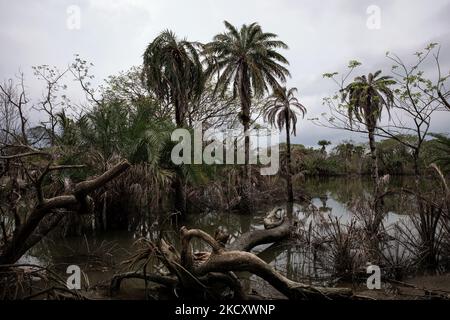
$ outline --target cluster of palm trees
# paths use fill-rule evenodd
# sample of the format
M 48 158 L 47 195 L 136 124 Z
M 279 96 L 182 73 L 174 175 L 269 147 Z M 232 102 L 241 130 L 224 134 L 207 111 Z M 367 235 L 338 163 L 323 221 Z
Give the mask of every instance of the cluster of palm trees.
M 287 148 L 286 158 L 287 188 L 288 202 L 293 201 L 290 135 L 296 133 L 297 113 L 304 115 L 307 109 L 295 98 L 297 89 L 283 86 L 290 74 L 287 68 L 289 64 L 287 60 L 278 50 L 289 48 L 285 43 L 279 40 L 276 34 L 264 32 L 258 23 L 243 25 L 240 29 L 225 21 L 225 32 L 216 35 L 211 42 L 204 44 L 178 39 L 174 33 L 168 30 L 164 31 L 150 43 L 144 53 L 143 66 L 143 80 L 149 90 L 161 101 L 173 106 L 175 111 L 175 122 L 178 127 L 186 127 L 186 114 L 198 101 L 207 83 L 214 83 L 214 94 L 223 95 L 230 93 L 232 98 L 240 101 L 239 119 L 246 131 L 250 129 L 252 121 L 252 100 L 270 94 L 264 106 L 264 117 L 272 126 L 286 130 Z M 395 82 L 388 76 L 380 76 L 381 70 L 367 76 L 358 77 L 343 90 L 343 99 L 347 99 L 349 119 L 355 118 L 366 125 L 369 135 L 369 142 L 372 159 L 372 173 L 374 181 L 378 183 L 378 172 L 375 142 L 375 129 L 385 106 L 388 110 L 393 102 L 393 94 L 389 87 Z M 242 203 L 244 208 L 248 209 L 251 171 L 249 160 L 250 140 L 245 137 L 245 167 L 242 191 Z M 183 177 L 179 176 L 175 184 L 177 199 L 175 203 L 176 209 L 182 212 L 186 211 L 186 201 L 183 195 Z
M 289 90 L 281 86 L 290 74 L 287 68 L 288 60 L 276 50 L 288 48 L 286 44 L 278 39 L 276 34 L 264 32 L 259 24 L 244 25 L 239 29 L 225 20 L 226 31 L 215 36 L 211 42 L 203 45 L 185 40 L 179 40 L 172 31 L 164 31 L 149 44 L 144 54 L 143 78 L 149 90 L 162 101 L 166 101 L 174 106 L 176 126 L 186 127 L 186 113 L 198 100 L 207 81 L 215 82 L 215 94 L 223 95 L 230 91 L 233 99 L 238 99 L 240 103 L 239 118 L 246 132 L 251 128 L 252 100 L 272 91 L 274 92 L 266 105 L 266 115 L 269 121 L 280 128 L 285 127 L 288 138 L 291 130 L 295 135 L 296 114 L 292 107 L 296 107 L 304 114 L 307 110 L 294 98 L 295 88 Z M 242 206 L 248 209 L 251 170 L 249 159 L 250 142 L 248 136 L 245 136 L 245 177 L 242 189 Z M 182 194 L 183 180 L 181 176 L 175 184 L 177 196 L 175 203 L 177 211 L 186 212 L 185 200 Z M 288 182 L 288 199 L 292 201 L 292 184 Z
M 95 101 L 93 109 L 74 120 L 63 111 L 55 116 L 58 121 L 60 129 L 52 141 L 66 150 L 65 161 L 69 162 L 76 158 L 97 171 L 106 171 L 113 157 L 125 157 L 135 164 L 145 162 L 151 172 L 151 183 L 156 189 L 167 190 L 172 188 L 174 209 L 183 215 L 188 211 L 187 195 L 193 181 L 203 180 L 215 169 L 199 168 L 192 166 L 176 166 L 170 163 L 168 156 L 171 145 L 170 133 L 174 126 L 187 128 L 192 125 L 192 114 L 209 112 L 212 107 L 204 103 L 205 98 L 218 97 L 215 102 L 229 107 L 229 101 L 234 101 L 229 111 L 240 121 L 245 131 L 249 130 L 254 121 L 252 117 L 255 111 L 262 112 L 266 123 L 286 133 L 285 168 L 287 202 L 294 202 L 292 179 L 299 167 L 293 167 L 291 151 L 291 134 L 295 135 L 298 117 L 306 114 L 306 108 L 297 100 L 297 88 L 287 88 L 285 83 L 289 75 L 288 60 L 278 51 L 289 48 L 275 34 L 264 32 L 257 23 L 243 26 L 239 29 L 225 21 L 225 31 L 213 37 L 211 42 L 204 44 L 180 39 L 171 31 L 165 30 L 147 46 L 143 56 L 143 65 L 117 77 L 111 77 L 102 93 L 102 98 Z M 343 97 L 346 101 L 350 117 L 366 124 L 369 134 L 370 149 L 373 162 L 373 177 L 378 182 L 377 156 L 374 132 L 384 107 L 389 109 L 392 104 L 393 96 L 389 87 L 394 82 L 388 77 L 381 77 L 379 71 L 372 75 L 358 77 L 343 90 Z M 240 200 L 239 206 L 243 212 L 250 212 L 256 176 L 252 174 L 249 158 L 251 141 L 245 136 L 245 166 L 238 169 L 239 177 L 236 189 Z M 331 142 L 324 140 L 319 143 L 324 150 Z M 227 113 L 222 111 L 214 116 L 225 117 Z

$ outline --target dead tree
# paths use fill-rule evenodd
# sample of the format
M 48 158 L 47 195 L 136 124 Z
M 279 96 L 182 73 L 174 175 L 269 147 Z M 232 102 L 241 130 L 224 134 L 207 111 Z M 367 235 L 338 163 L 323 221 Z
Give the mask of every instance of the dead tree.
M 0 116 L 0 129 L 2 137 L 1 142 L 8 142 L 12 140 L 20 141 L 20 143 L 28 144 L 27 129 L 28 120 L 25 114 L 27 105 L 29 101 L 25 92 L 24 77 L 22 72 L 19 77 L 19 84 L 14 83 L 12 79 L 0 85 L 0 101 L 1 105 Z M 20 138 L 15 132 L 20 132 Z
M 0 159 L 21 159 L 34 156 L 46 156 L 51 158 L 40 172 L 36 173 L 27 172 L 28 177 L 32 184 L 35 191 L 36 199 L 34 206 L 25 216 L 25 218 L 15 214 L 15 226 L 12 234 L 8 234 L 7 230 L 3 228 L 3 243 L 0 249 L 0 264 L 8 264 L 15 263 L 24 254 L 52 230 L 59 222 L 66 211 L 62 211 L 63 208 L 82 213 L 90 212 L 92 207 L 92 200 L 89 196 L 90 193 L 99 188 L 118 176 L 129 168 L 130 164 L 126 161 L 122 161 L 98 177 L 88 180 L 80 182 L 71 190 L 62 195 L 49 198 L 45 197 L 42 184 L 46 176 L 51 172 L 82 167 L 78 165 L 55 165 L 52 156 L 42 151 L 25 146 L 20 147 L 29 150 L 6 156 L 0 156 Z
M 111 290 L 118 290 L 123 279 L 138 278 L 153 282 L 173 289 L 177 288 L 189 292 L 204 292 L 210 290 L 210 283 L 223 283 L 234 292 L 234 297 L 242 299 L 248 298 L 235 272 L 248 272 L 256 275 L 266 281 L 277 290 L 290 299 L 343 299 L 352 297 L 352 290 L 348 288 L 331 288 L 314 286 L 296 282 L 289 279 L 275 270 L 267 263 L 253 253 L 249 252 L 254 247 L 261 244 L 280 241 L 289 237 L 291 225 L 291 219 L 284 217 L 276 218 L 272 211 L 265 219 L 265 230 L 258 230 L 244 234 L 234 242 L 227 246 L 223 243 L 224 237 L 218 239 L 199 229 L 188 229 L 184 227 L 180 228 L 181 251 L 179 252 L 171 245 L 162 239 L 159 243 L 148 242 L 148 253 L 156 256 L 169 272 L 165 274 L 159 273 L 147 274 L 143 272 L 128 272 L 114 276 L 111 282 Z M 211 247 L 211 252 L 193 252 L 191 241 L 195 238 L 200 239 Z M 141 255 L 139 259 L 149 259 L 145 255 Z
M 46 197 L 47 182 L 51 173 L 83 168 L 81 164 L 61 165 L 58 160 L 64 157 L 64 153 L 59 147 L 54 145 L 57 125 L 56 115 L 58 111 L 63 109 L 65 102 L 57 98 L 57 93 L 67 86 L 60 84 L 63 77 L 70 69 L 85 91 L 91 94 L 82 75 L 87 76 L 86 62 L 78 58 L 72 67 L 61 72 L 55 68 L 43 65 L 34 68 L 35 75 L 46 84 L 43 96 L 37 105 L 29 106 L 30 101 L 25 91 L 24 77 L 21 72 L 16 85 L 12 80 L 0 85 L 0 194 L 1 198 L 0 207 L 0 264 L 11 264 L 16 262 L 19 258 L 57 226 L 67 212 L 90 213 L 92 208 L 92 201 L 89 194 L 117 177 L 129 168 L 130 164 L 126 161 L 122 161 L 99 176 L 79 183 L 72 187 L 71 183 L 64 187 L 64 191 L 55 191 Z M 43 136 L 35 137 L 28 123 L 28 113 L 32 109 L 43 111 L 48 117 L 48 121 L 41 124 L 45 132 L 49 132 L 50 144 L 43 142 Z M 78 70 L 78 74 L 74 73 L 73 69 Z

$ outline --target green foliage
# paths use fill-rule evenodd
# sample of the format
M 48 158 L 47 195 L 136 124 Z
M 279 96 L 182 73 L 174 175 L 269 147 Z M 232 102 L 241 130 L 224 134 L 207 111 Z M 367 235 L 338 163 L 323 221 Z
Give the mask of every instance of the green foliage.
M 362 65 L 362 63 L 356 60 L 350 60 L 348 64 L 348 68 L 352 69 L 357 67 L 361 65 Z
M 331 145 L 331 142 L 327 140 L 319 140 L 318 143 L 319 146 L 321 146 L 321 152 L 324 153 L 326 152 L 326 147 L 329 145 Z
M 197 49 L 198 44 L 183 40 L 178 40 L 173 32 L 168 30 L 163 32 L 150 43 L 144 53 L 144 71 L 143 69 L 144 80 L 147 86 L 156 96 L 161 102 L 166 101 L 174 105 L 176 122 L 178 126 L 184 126 L 189 103 L 198 99 L 203 91 L 205 82 L 205 78 L 202 66 Z
M 373 74 L 371 72 L 367 77 L 363 75 L 355 78 L 353 82 L 348 85 L 343 91 L 344 100 L 348 96 L 349 100 L 348 107 L 348 117 L 350 121 L 355 118 L 361 123 L 366 125 L 368 130 L 372 130 L 376 125 L 377 121 L 381 119 L 383 106 L 389 111 L 393 104 L 394 98 L 393 93 L 389 87 L 396 82 L 389 76 L 380 76 L 382 70 L 379 70 Z
M 325 156 L 322 150 L 324 145 L 328 145 L 326 140 L 321 140 L 319 146 L 323 146 L 319 149 L 307 148 L 301 145 L 292 145 L 294 172 L 303 172 L 307 175 L 318 176 L 360 174 L 370 174 L 371 159 L 367 154 L 369 147 L 365 144 L 356 144 L 352 141 L 344 141 L 338 144 Z M 398 140 L 406 141 L 413 145 L 415 142 L 416 137 L 411 135 L 403 135 L 381 140 L 375 144 L 379 161 L 379 170 L 380 174 L 400 175 L 414 175 L 414 167 L 413 150 Z M 434 138 L 424 142 L 423 149 L 420 155 L 419 162 L 420 169 L 425 172 L 431 163 L 436 163 L 443 171 L 448 172 L 450 168 L 450 140 L 446 135 L 440 134 L 430 134 Z
M 397 174 L 399 175 L 408 173 L 412 173 L 413 169 L 413 162 L 412 153 L 413 151 L 404 144 L 399 142 L 397 139 L 392 138 L 390 139 L 385 139 L 377 143 L 377 153 L 379 161 L 379 168 L 381 173 Z M 398 136 L 397 138 L 403 141 L 408 141 L 413 144 L 415 140 L 415 136 Z
M 234 98 L 239 97 L 242 107 L 240 118 L 244 124 L 249 123 L 250 119 L 250 107 L 252 96 L 260 97 L 269 90 L 268 85 L 275 89 L 279 86 L 279 81 L 284 82 L 290 74 L 285 65 L 289 64 L 286 58 L 276 51 L 280 48 L 287 49 L 287 45 L 283 42 L 277 39 L 276 34 L 263 32 L 259 24 L 255 23 L 248 25 L 243 25 L 240 30 L 233 26 L 229 22 L 225 21 L 226 32 L 219 34 L 214 37 L 213 41 L 205 45 L 204 50 L 208 64 L 207 72 L 208 76 L 217 76 L 217 89 L 223 94 L 231 87 Z
M 265 120 L 269 122 L 273 126 L 277 127 L 281 131 L 287 124 L 291 131 L 296 136 L 297 112 L 301 113 L 304 118 L 306 111 L 306 109 L 298 100 L 294 95 L 297 91 L 297 88 L 291 88 L 288 90 L 284 87 L 275 89 L 273 94 L 268 99 L 265 105 Z
M 443 171 L 448 172 L 450 171 L 450 139 L 447 135 L 434 133 L 429 135 L 435 138 L 429 142 L 430 147 L 428 149 L 430 153 L 429 158 L 430 162 L 436 163 Z
M 332 72 L 334 73 L 325 73 L 322 75 L 324 79 L 325 78 L 332 78 L 340 73 L 336 72 Z

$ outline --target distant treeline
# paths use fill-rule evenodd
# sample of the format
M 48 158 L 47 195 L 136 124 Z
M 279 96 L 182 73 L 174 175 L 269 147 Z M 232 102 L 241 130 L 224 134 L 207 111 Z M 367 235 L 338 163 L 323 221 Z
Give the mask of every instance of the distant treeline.
M 294 174 L 301 174 L 309 176 L 359 175 L 370 175 L 371 171 L 371 159 L 368 145 L 363 143 L 356 143 L 352 141 L 344 141 L 333 147 L 326 147 L 332 143 L 326 140 L 322 140 L 318 142 L 319 148 L 307 147 L 301 144 L 292 145 L 293 170 Z M 391 138 L 381 140 L 376 143 L 379 162 L 379 170 L 380 174 L 399 175 L 414 175 L 414 161 L 411 149 L 395 139 Z M 448 156 L 450 149 L 450 138 L 442 134 L 431 134 L 429 140 L 425 141 L 423 145 L 423 150 L 420 156 L 420 163 L 421 171 L 426 172 L 430 164 L 434 162 L 439 163 L 445 172 L 448 172 L 450 168 L 450 160 Z M 414 140 L 414 136 L 406 137 L 401 138 Z M 281 149 L 285 148 L 283 143 Z

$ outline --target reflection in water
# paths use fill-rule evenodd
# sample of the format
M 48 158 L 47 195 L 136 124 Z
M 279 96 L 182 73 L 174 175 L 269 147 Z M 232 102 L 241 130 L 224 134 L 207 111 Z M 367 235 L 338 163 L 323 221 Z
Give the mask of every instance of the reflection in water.
M 141 228 L 139 232 L 111 232 L 86 236 L 44 241 L 23 258 L 34 263 L 55 265 L 65 271 L 65 267 L 69 264 L 76 264 L 86 271 L 91 284 L 109 280 L 112 275 L 122 269 L 120 262 L 126 259 L 134 250 L 133 243 L 144 234 L 150 238 L 156 238 L 162 230 L 165 237 L 176 246 L 178 246 L 177 229 L 170 223 L 170 219 L 164 219 L 160 217 L 149 217 L 148 228 Z M 297 226 L 306 227 L 316 224 L 322 224 L 332 217 L 338 217 L 344 223 L 349 223 L 353 215 L 348 207 L 356 200 L 369 197 L 371 188 L 369 179 L 350 178 L 335 178 L 333 179 L 313 179 L 307 180 L 303 187 L 312 198 L 311 204 L 296 204 L 291 208 L 287 208 L 287 219 L 293 219 Z M 315 259 L 311 260 L 311 249 L 296 243 L 289 242 L 270 245 L 261 245 L 254 250 L 260 257 L 289 278 L 299 281 L 308 282 L 321 278 L 325 274 L 315 264 Z M 218 227 L 230 234 L 233 241 L 247 231 L 264 228 L 263 221 L 265 215 L 271 208 L 261 210 L 252 215 L 241 215 L 232 213 L 209 212 L 190 215 L 184 224 L 189 228 L 199 228 L 213 235 Z M 388 199 L 385 204 L 388 211 L 386 222 L 387 226 L 396 222 L 408 211 L 406 202 L 393 197 Z M 242 279 L 248 279 L 243 283 L 247 291 L 256 286 L 260 293 L 266 286 L 254 276 L 241 274 Z M 198 241 L 193 241 L 194 250 L 205 251 L 209 249 L 206 244 Z M 395 186 L 401 186 L 412 182 L 408 179 L 394 179 L 391 183 Z M 141 282 L 128 281 L 127 286 L 142 286 Z

